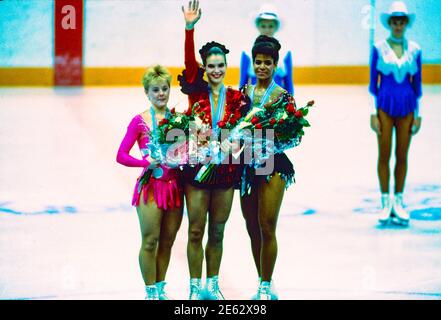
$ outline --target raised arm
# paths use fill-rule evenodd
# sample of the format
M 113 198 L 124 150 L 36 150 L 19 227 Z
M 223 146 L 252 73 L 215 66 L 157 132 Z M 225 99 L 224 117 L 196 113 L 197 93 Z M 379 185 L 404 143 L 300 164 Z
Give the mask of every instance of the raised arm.
M 117 155 L 116 161 L 121 164 L 130 167 L 147 167 L 151 164 L 149 161 L 141 159 L 136 159 L 130 155 L 130 151 L 137 140 L 140 133 L 139 134 L 138 128 L 138 124 L 135 120 L 136 118 L 132 120 L 127 129 L 127 131 L 120 145 Z
M 190 1 L 187 9 L 182 6 L 184 17 L 186 23 L 185 32 L 185 57 L 186 79 L 188 83 L 193 83 L 196 78 L 198 70 L 198 64 L 196 60 L 195 52 L 194 37 L 194 25 L 198 22 L 200 18 L 202 13 L 199 7 L 199 1 Z

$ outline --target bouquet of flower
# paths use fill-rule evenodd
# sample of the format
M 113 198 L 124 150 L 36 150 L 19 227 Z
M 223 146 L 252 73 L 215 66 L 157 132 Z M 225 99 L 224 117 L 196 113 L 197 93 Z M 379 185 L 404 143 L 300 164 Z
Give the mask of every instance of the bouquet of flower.
M 244 106 L 248 103 L 246 97 L 239 91 L 231 90 L 227 90 L 227 101 L 230 101 L 226 107 L 224 116 L 221 121 L 218 121 L 217 125 L 220 130 L 227 129 L 233 131 L 243 117 L 242 111 L 244 110 Z M 221 163 L 228 155 L 221 153 L 220 149 L 221 141 L 212 141 L 208 146 L 205 153 L 211 155 L 211 161 L 203 166 L 199 171 L 195 178 L 196 181 L 201 182 L 205 182 L 215 178 L 215 167 Z M 241 137 L 233 137 L 230 133 L 230 140 Z M 233 156 L 237 156 L 241 153 L 233 154 Z M 203 106 L 206 108 L 210 108 L 209 104 L 208 106 Z M 205 108 L 200 111 L 204 112 Z M 209 122 L 211 119 L 208 119 Z
M 310 127 L 309 123 L 304 117 L 308 115 L 309 109 L 314 105 L 314 101 L 308 102 L 306 106 L 301 108 L 297 108 L 295 100 L 292 96 L 287 93 L 282 93 L 275 101 L 265 104 L 263 108 L 254 107 L 246 117 L 239 123 L 238 128 L 241 130 L 246 128 L 251 130 L 262 129 L 270 129 L 274 130 L 275 142 L 275 153 L 280 153 L 287 149 L 295 146 L 299 144 L 304 133 L 304 127 Z
M 289 93 L 282 93 L 275 101 L 265 104 L 263 108 L 254 107 L 246 116 L 241 117 L 240 114 L 226 113 L 224 119 L 218 123 L 219 127 L 223 129 L 231 129 L 229 136 L 229 140 L 241 140 L 245 145 L 238 151 L 232 155 L 237 158 L 247 145 L 253 147 L 254 155 L 258 149 L 259 159 L 252 159 L 252 164 L 258 165 L 267 158 L 269 154 L 280 153 L 299 144 L 304 133 L 304 128 L 310 126 L 309 122 L 304 117 L 308 115 L 309 109 L 314 105 L 314 101 L 308 102 L 306 106 L 301 108 L 297 108 L 295 100 Z M 210 163 L 203 166 L 198 173 L 195 179 L 200 182 L 209 181 L 213 176 L 214 163 Z M 262 138 L 257 138 L 256 135 L 246 135 L 244 131 L 247 128 L 252 134 L 256 130 L 263 130 L 270 129 L 274 130 L 274 141 Z M 265 157 L 262 154 L 262 149 L 266 149 Z
M 169 167 L 176 167 L 187 162 L 186 152 L 187 150 L 187 145 L 185 141 L 183 141 L 188 134 L 190 122 L 195 120 L 192 114 L 193 113 L 188 111 L 184 113 L 176 112 L 175 107 L 169 111 L 167 111 L 164 118 L 159 122 L 156 130 L 150 134 L 150 140 L 146 147 L 148 148 L 141 149 L 143 156 L 151 156 L 151 158 L 159 162 L 160 164 L 155 163 L 144 169 L 139 182 L 139 189 L 149 181 L 152 175 L 156 178 L 161 177 L 163 172 L 161 165 L 165 165 Z M 173 135 L 173 139 L 167 139 L 167 134 L 173 129 L 178 129 L 183 131 L 184 135 Z M 173 149 L 170 153 L 170 147 L 178 142 L 178 147 Z

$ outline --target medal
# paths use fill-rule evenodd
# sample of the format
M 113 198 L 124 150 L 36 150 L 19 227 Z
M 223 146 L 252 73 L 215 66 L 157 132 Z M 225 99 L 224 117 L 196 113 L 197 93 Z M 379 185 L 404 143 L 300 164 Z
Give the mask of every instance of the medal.
M 157 167 L 154 169 L 153 170 L 152 174 L 155 179 L 158 179 L 162 177 L 164 172 L 162 167 Z

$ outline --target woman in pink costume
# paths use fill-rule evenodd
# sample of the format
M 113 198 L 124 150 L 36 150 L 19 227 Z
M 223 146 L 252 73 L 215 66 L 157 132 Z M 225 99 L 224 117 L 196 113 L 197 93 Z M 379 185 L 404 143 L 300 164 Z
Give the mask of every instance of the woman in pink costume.
M 152 138 L 152 134 L 160 121 L 164 118 L 168 111 L 167 104 L 169 99 L 171 75 L 166 69 L 160 66 L 148 69 L 143 78 L 145 92 L 152 105 L 132 119 L 128 127 L 127 132 L 119 148 L 116 161 L 124 166 L 144 168 L 136 183 L 132 201 L 132 205 L 136 206 L 142 235 L 142 243 L 139 254 L 139 262 L 146 289 L 146 300 L 168 300 L 164 288 L 165 284 L 164 280 L 170 259 L 171 249 L 182 220 L 182 189 L 179 183 L 177 170 L 168 167 L 149 156 L 151 152 L 148 145 Z M 129 153 L 136 141 L 142 153 L 142 159 L 133 158 Z M 141 179 L 148 170 L 153 171 L 149 180 L 145 182 Z

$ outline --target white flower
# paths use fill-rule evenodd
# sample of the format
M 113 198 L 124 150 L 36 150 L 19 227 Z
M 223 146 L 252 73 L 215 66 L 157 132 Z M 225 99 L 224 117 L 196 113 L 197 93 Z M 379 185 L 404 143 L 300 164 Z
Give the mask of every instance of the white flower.
M 180 123 L 182 122 L 182 116 L 181 118 L 180 116 L 176 118 L 175 121 L 175 122 Z
M 255 114 L 261 111 L 263 111 L 263 109 L 256 107 L 255 107 L 246 115 L 245 120 L 245 121 L 249 121 Z
M 196 117 L 195 120 L 197 128 L 198 127 L 202 127 L 203 122 L 202 121 L 199 117 Z

